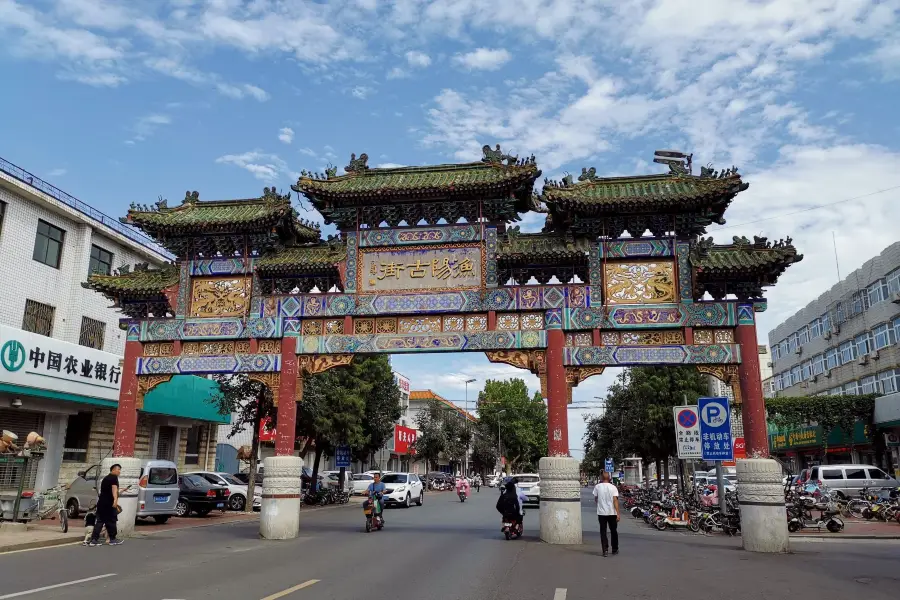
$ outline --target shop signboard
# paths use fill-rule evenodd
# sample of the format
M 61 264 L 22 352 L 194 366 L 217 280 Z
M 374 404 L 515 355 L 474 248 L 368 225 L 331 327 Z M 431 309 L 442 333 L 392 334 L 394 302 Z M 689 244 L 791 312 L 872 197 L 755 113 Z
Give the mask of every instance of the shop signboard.
M 394 432 L 394 443 L 393 452 L 401 455 L 410 453 L 414 454 L 415 452 L 413 447 L 415 443 L 417 435 L 417 430 L 407 427 L 399 425 L 395 425 Z
M 22 387 L 113 401 L 118 401 L 122 375 L 121 356 L 6 326 L 0 326 L 0 383 Z

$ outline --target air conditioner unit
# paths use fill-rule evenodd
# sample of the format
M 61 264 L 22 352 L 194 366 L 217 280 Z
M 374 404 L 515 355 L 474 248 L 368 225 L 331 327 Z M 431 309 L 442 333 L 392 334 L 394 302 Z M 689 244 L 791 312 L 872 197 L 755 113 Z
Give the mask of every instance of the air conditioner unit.
M 858 364 L 860 365 L 864 365 L 868 364 L 869 360 L 869 356 L 867 355 L 863 355 L 859 357 Z
M 891 302 L 900 304 L 900 292 L 896 292 L 891 295 Z
M 832 332 L 830 331 L 826 331 L 828 332 L 825 332 L 824 336 L 823 336 L 825 340 L 830 340 L 832 336 Z
M 825 370 L 824 373 L 823 373 L 826 378 L 830 378 L 832 375 L 831 370 Z
M 879 360 L 880 356 L 879 350 L 875 350 L 869 353 L 869 357 L 873 360 Z
M 802 353 L 802 346 L 800 346 L 793 352 L 797 355 L 801 355 Z
M 836 336 L 837 335 L 840 333 L 840 327 L 839 325 L 835 325 L 833 328 L 833 332 Z
M 767 365 L 769 368 L 773 368 L 774 367 L 774 363 L 771 361 L 770 360 L 767 364 Z
M 819 381 L 818 380 L 818 375 L 812 375 L 811 380 L 813 382 Z

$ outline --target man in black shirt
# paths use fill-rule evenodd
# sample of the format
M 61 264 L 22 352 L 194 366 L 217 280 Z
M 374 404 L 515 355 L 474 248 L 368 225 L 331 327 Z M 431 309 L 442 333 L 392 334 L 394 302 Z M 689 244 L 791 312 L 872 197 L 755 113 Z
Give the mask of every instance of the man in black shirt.
M 117 531 L 117 515 L 120 510 L 118 505 L 119 485 L 118 477 L 122 467 L 118 464 L 113 464 L 109 473 L 102 481 L 99 490 L 99 496 L 96 509 L 96 521 L 89 546 L 97 546 L 102 545 L 99 541 L 100 534 L 104 526 L 106 527 L 110 545 L 117 545 L 123 542 L 116 537 Z

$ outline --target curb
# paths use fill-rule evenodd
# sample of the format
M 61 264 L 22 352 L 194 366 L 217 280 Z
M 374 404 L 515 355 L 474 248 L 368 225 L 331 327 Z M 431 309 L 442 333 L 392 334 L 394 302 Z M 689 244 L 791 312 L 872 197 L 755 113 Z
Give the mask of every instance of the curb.
M 892 535 L 856 534 L 846 535 L 836 534 L 829 536 L 813 536 L 793 535 L 789 536 L 789 540 L 806 541 L 825 541 L 856 540 L 883 540 L 885 541 L 900 540 L 900 535 L 890 534 Z
M 71 537 L 51 538 L 51 539 L 5 545 L 0 545 L 0 554 L 16 551 L 58 546 L 79 543 L 83 536 L 73 536 Z

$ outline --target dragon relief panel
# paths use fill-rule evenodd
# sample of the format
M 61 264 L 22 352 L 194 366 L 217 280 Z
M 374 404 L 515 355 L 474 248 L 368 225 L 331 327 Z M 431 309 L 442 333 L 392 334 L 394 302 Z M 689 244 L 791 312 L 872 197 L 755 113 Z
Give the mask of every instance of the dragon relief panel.
M 674 302 L 676 298 L 674 270 L 674 262 L 613 262 L 605 264 L 605 296 L 609 304 L 644 304 Z
M 190 315 L 194 317 L 245 317 L 249 308 L 251 293 L 251 278 L 247 277 L 238 278 L 230 277 L 216 277 L 214 278 L 196 278 L 192 279 L 191 296 L 191 310 Z

